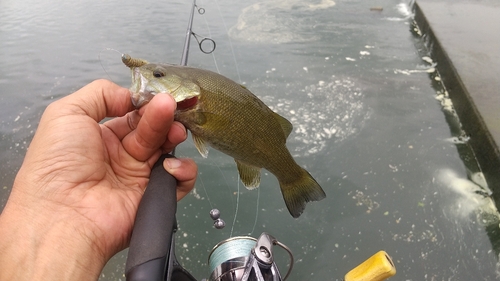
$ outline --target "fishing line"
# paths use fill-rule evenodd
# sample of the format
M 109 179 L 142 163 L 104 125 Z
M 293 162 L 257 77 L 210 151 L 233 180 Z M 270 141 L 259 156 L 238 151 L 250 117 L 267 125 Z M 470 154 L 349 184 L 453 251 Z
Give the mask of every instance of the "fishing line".
M 242 82 L 236 58 L 233 47 L 232 42 L 229 35 L 229 31 L 222 15 L 222 13 L 219 5 L 217 0 L 214 0 L 216 4 L 219 14 L 224 26 L 229 43 L 231 50 L 233 58 L 233 60 L 235 65 L 236 71 L 238 78 L 239 83 L 243 83 Z
M 254 223 L 251 232 L 247 235 L 251 236 L 253 233 L 256 227 L 257 222 L 258 218 L 259 210 L 260 194 L 260 192 L 261 188 L 257 188 L 257 197 L 255 217 Z
M 220 18 L 223 24 L 229 44 L 231 51 L 233 60 L 238 78 L 239 83 L 242 83 L 242 81 L 234 49 L 231 38 L 230 39 L 229 31 L 221 11 L 220 6 L 217 0 L 214 0 L 218 10 Z M 237 196 L 235 216 L 233 220 L 233 225 L 232 225 L 230 237 L 232 237 L 235 223 L 237 218 L 239 208 L 240 188 L 240 183 L 239 172 L 238 175 L 238 186 L 237 190 L 238 190 Z M 256 227 L 258 219 L 259 208 L 260 196 L 260 188 L 258 188 L 257 200 L 256 205 L 255 218 L 253 226 L 250 235 L 253 233 Z M 220 71 L 218 67 L 216 62 L 215 55 L 212 53 L 217 71 L 220 75 Z M 210 37 L 211 35 L 210 29 L 207 21 L 205 17 L 204 17 Z
M 238 172 L 237 194 L 236 203 L 235 217 L 234 215 L 233 223 L 231 228 L 230 237 L 234 236 L 233 235 L 234 226 L 236 222 L 237 217 L 239 208 L 240 190 L 240 177 Z
M 210 199 L 207 191 L 202 178 L 201 176 L 197 178 L 201 179 L 200 180 L 202 186 L 207 198 L 210 205 L 210 208 L 213 209 L 214 209 L 214 208 Z
M 208 30 L 209 37 L 212 38 L 210 27 L 209 28 L 208 22 L 204 13 L 203 16 L 206 26 Z M 221 74 L 216 60 L 214 52 L 211 53 L 214 61 L 215 67 L 217 71 L 217 73 Z
M 221 175 L 222 175 L 225 181 L 226 185 L 227 188 L 230 193 L 232 191 L 230 186 L 229 182 L 220 168 L 220 166 L 219 165 L 215 165 L 219 170 Z M 234 204 L 232 200 L 231 201 L 232 207 L 234 207 Z
M 102 68 L 105 72 L 107 76 L 110 79 L 108 80 L 112 80 L 112 79 L 109 74 L 105 68 L 102 63 L 101 57 L 101 53 L 105 51 L 114 51 L 120 54 L 120 57 L 122 54 L 123 53 L 115 49 L 111 48 L 105 48 L 101 50 L 98 54 L 98 56 L 99 62 Z
M 184 47 L 184 51 L 181 60 L 181 65 L 187 65 L 187 60 L 189 49 L 189 40 L 191 36 L 195 37 L 201 51 L 206 54 L 212 54 L 216 70 L 220 75 L 220 70 L 213 52 L 215 49 L 216 45 L 215 41 L 211 39 L 212 35 L 208 22 L 205 16 L 205 8 L 199 8 L 194 1 L 191 13 Z M 203 16 L 209 34 L 209 38 L 204 38 L 200 41 L 197 34 L 192 31 L 192 23 L 195 9 L 197 9 L 198 13 Z M 236 57 L 231 39 L 229 35 L 229 31 L 222 15 L 219 3 L 215 0 L 217 8 L 225 29 L 232 55 L 232 56 L 239 82 L 241 83 L 241 77 L 236 59 Z M 240 177 L 238 172 L 237 187 L 237 193 L 235 214 L 233 219 L 233 223 L 231 228 L 230 237 L 233 237 L 234 228 L 239 210 L 240 192 Z M 255 229 L 258 218 L 260 195 L 260 188 L 257 195 L 257 203 L 255 220 L 250 235 Z M 208 51 L 204 49 L 202 45 L 205 41 L 213 43 L 213 47 L 208 50 Z M 226 183 L 226 185 L 230 190 L 230 186 L 224 174 L 218 165 L 216 165 L 223 177 Z M 210 205 L 213 210 L 213 206 L 207 192 L 202 180 L 202 185 Z M 232 199 L 230 203 L 233 203 Z
M 214 163 L 212 166 L 218 167 L 217 168 L 224 179 L 226 188 L 231 192 L 230 184 L 229 183 L 223 172 L 220 167 L 220 166 Z M 208 195 L 208 193 L 205 187 L 205 186 L 202 187 L 204 188 L 206 195 L 207 193 L 207 198 L 209 198 Z M 234 208 L 234 204 L 232 200 L 231 203 Z M 212 209 L 214 209 L 213 208 L 212 204 L 210 204 Z M 200 178 L 201 180 L 201 177 Z

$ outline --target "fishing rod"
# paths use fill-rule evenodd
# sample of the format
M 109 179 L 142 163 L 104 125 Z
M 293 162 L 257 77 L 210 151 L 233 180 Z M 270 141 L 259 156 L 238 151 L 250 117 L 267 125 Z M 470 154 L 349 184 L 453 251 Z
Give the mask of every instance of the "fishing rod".
M 174 234 L 177 229 L 175 214 L 177 209 L 176 190 L 177 180 L 163 168 L 164 159 L 174 157 L 173 152 L 161 156 L 152 168 L 149 182 L 138 208 L 132 233 L 125 269 L 126 281 L 197 281 L 190 273 L 181 266 L 175 255 L 175 247 Z M 217 244 L 210 253 L 208 260 L 211 274 L 208 281 L 285 281 L 292 269 L 294 261 L 293 255 L 289 248 L 272 236 L 264 232 L 258 239 L 248 236 L 232 237 Z M 395 267 L 389 256 L 382 250 L 348 273 L 345 277 L 345 281 L 381 281 L 395 274 Z M 209 38 L 201 38 L 192 31 L 192 27 L 197 0 L 193 0 L 180 65 L 187 66 L 191 36 L 195 37 L 202 52 L 208 54 L 213 52 L 216 46 L 215 41 Z M 273 246 L 281 247 L 289 254 L 290 260 L 287 274 L 282 278 L 274 259 Z M 147 63 L 124 54 L 121 59 L 129 67 L 139 67 Z M 210 213 L 216 228 L 223 228 L 224 224 L 217 209 L 213 209 Z M 210 42 L 211 46 L 207 49 L 201 45 L 205 42 Z M 199 8 L 198 13 L 203 14 L 206 10 Z
M 197 6 L 196 4 L 196 0 L 193 0 L 193 2 L 189 20 L 188 21 L 188 25 L 186 33 L 184 46 L 181 59 L 180 65 L 187 66 L 191 38 L 193 35 L 197 41 L 200 49 L 203 53 L 208 54 L 212 53 L 216 49 L 216 45 L 215 41 L 210 38 L 205 37 L 199 40 L 198 35 L 192 31 L 192 27 L 194 15 L 194 12 Z M 207 50 L 203 48 L 203 42 L 209 42 L 213 45 L 205 48 L 208 48 Z M 198 14 L 205 14 L 205 9 L 202 8 L 198 8 Z
M 169 280 L 182 281 L 197 281 L 194 277 L 180 265 L 175 256 L 174 234 L 177 228 L 175 215 L 177 209 L 176 190 L 177 182 L 175 178 L 163 169 L 163 163 L 165 159 L 174 157 L 174 151 L 170 154 L 165 154 L 161 156 L 152 168 L 149 182 L 138 208 L 132 233 L 125 269 L 126 281 L 160 281 Z M 213 48 L 208 53 L 215 50 L 215 43 L 212 39 L 204 38 L 200 42 L 192 30 L 192 26 L 197 0 L 193 0 L 181 61 L 181 65 L 187 65 L 191 36 L 195 36 L 202 51 L 206 53 L 201 44 L 209 39 L 213 44 Z M 121 60 L 128 60 L 130 65 L 131 56 L 123 55 Z M 204 13 L 204 9 L 198 9 L 199 14 Z M 139 61 L 139 65 L 144 63 Z
M 191 37 L 193 33 L 192 30 L 192 26 L 194 15 L 194 11 L 196 7 L 196 0 L 193 0 L 193 2 L 187 29 L 186 33 L 184 46 L 181 59 L 180 65 L 185 66 L 187 66 L 189 51 Z

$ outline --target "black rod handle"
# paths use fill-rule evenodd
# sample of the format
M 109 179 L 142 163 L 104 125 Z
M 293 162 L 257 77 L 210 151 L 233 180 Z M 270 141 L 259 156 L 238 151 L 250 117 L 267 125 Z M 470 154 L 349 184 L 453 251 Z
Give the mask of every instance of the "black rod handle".
M 166 263 L 168 259 L 175 221 L 175 215 L 177 206 L 176 193 L 177 180 L 163 168 L 163 162 L 165 158 L 175 157 L 166 153 L 160 157 L 152 169 L 149 182 L 139 206 L 132 233 L 125 271 L 127 281 L 164 281 L 166 269 Z

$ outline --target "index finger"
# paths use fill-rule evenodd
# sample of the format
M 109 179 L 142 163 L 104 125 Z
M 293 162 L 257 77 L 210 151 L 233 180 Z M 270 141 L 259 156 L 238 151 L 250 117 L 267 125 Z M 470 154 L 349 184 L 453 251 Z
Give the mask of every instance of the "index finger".
M 80 114 L 89 116 L 97 122 L 99 122 L 106 117 L 116 117 L 125 115 L 128 112 L 134 110 L 134 107 L 131 101 L 129 90 L 118 85 L 110 81 L 103 79 L 96 80 L 83 87 L 71 95 L 67 96 L 56 102 L 54 106 L 57 107 L 61 114 L 65 115 L 72 114 Z M 62 103 L 66 104 L 61 106 Z

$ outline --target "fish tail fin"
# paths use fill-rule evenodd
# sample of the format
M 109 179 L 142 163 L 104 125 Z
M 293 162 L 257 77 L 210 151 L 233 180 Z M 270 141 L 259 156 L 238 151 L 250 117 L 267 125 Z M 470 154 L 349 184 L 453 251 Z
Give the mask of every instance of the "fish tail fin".
M 300 177 L 296 180 L 288 183 L 280 182 L 280 186 L 284 199 L 286 205 L 290 213 L 294 218 L 298 218 L 304 210 L 307 202 L 313 201 L 317 201 L 321 200 L 327 196 L 321 187 L 316 181 L 306 170 L 302 169 L 302 173 Z

